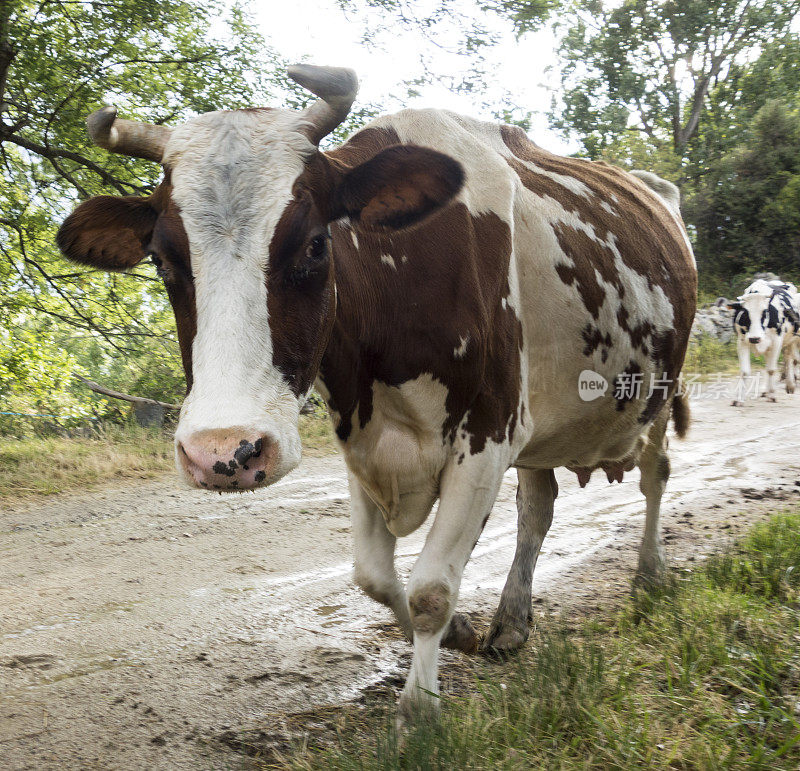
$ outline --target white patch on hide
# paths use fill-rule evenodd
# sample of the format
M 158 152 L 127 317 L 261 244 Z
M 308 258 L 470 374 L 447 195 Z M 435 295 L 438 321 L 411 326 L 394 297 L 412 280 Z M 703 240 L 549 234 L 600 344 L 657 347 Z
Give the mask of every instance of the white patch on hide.
M 454 350 L 454 357 L 457 359 L 462 359 L 466 354 L 467 349 L 470 337 L 468 333 L 466 336 L 459 336 L 460 344 Z

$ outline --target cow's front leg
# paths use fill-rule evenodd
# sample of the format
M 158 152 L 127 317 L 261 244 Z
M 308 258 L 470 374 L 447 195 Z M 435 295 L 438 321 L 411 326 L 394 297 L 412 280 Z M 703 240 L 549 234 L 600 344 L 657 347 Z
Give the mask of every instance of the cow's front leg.
M 501 483 L 508 461 L 495 451 L 494 458 L 488 450 L 478 455 L 470 456 L 460 465 L 452 464 L 443 472 L 440 491 L 440 504 L 423 549 L 412 571 L 407 587 L 409 607 L 414 636 L 414 648 L 411 668 L 399 704 L 398 724 L 402 725 L 420 711 L 438 709 L 438 652 L 440 641 L 453 615 L 464 568 L 487 520 Z
M 741 335 L 737 339 L 737 354 L 740 372 L 740 378 L 737 384 L 737 390 L 732 403 L 733 406 L 743 406 L 744 395 L 747 393 L 747 381 L 751 373 L 751 369 L 750 346 Z
M 778 338 L 766 353 L 764 357 L 767 373 L 767 384 L 766 391 L 764 395 L 769 401 L 773 402 L 777 401 L 775 393 L 776 389 L 776 377 L 778 366 L 778 361 L 780 356 L 782 345 L 782 338 Z
M 351 473 L 349 477 L 350 493 L 350 516 L 352 521 L 355 569 L 354 578 L 366 595 L 391 608 L 407 640 L 414 640 L 414 635 L 405 592 L 394 568 L 394 553 L 397 540 L 389 531 L 380 510 L 372 501 L 356 478 Z M 459 612 L 452 616 L 441 641 L 441 647 L 473 653 L 478 649 L 478 636 L 468 618 Z
M 350 473 L 349 478 L 352 530 L 354 545 L 355 581 L 367 595 L 392 609 L 405 636 L 411 641 L 413 633 L 405 591 L 396 574 L 394 562 L 396 539 L 387 528 L 382 514 L 376 504 L 371 500 L 355 477 Z
M 485 651 L 508 652 L 521 647 L 528 639 L 528 626 L 531 608 L 532 577 L 542 543 L 552 523 L 554 504 L 558 491 L 558 486 L 552 469 L 542 470 L 518 469 L 518 486 L 516 499 L 518 512 L 517 544 L 513 562 L 488 634 L 482 646 Z
M 384 518 L 376 504 L 371 500 L 352 473 L 349 478 L 352 530 L 354 545 L 354 580 L 368 596 L 392 609 L 404 634 L 409 641 L 413 640 L 413 633 L 405 591 L 397 576 L 394 563 L 396 539 L 386 526 Z M 441 646 L 471 653 L 477 651 L 478 637 L 468 618 L 462 614 L 454 614 L 450 619 L 447 629 L 441 638 Z

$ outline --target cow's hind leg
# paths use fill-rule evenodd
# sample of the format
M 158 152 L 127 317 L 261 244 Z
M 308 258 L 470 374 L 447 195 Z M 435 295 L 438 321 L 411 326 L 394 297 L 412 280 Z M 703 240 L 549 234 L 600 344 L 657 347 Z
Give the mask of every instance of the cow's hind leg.
M 510 571 L 488 634 L 482 646 L 483 650 L 504 653 L 518 648 L 526 642 L 529 633 L 528 626 L 531 610 L 532 577 L 542 543 L 551 525 L 555 498 L 559 489 L 552 469 L 539 470 L 518 469 L 518 485 L 517 492 L 518 526 L 516 550 Z
M 648 441 L 639 460 L 640 475 L 640 489 L 646 499 L 646 516 L 644 534 L 639 553 L 637 576 L 637 583 L 658 584 L 664 579 L 665 561 L 660 538 L 660 511 L 661 501 L 670 473 L 670 463 L 667 451 L 666 428 L 670 410 L 665 409 L 652 426 L 648 435 Z
M 786 384 L 786 389 L 787 393 L 791 394 L 795 391 L 797 360 L 800 359 L 800 346 L 793 341 L 784 351 L 784 368 Z

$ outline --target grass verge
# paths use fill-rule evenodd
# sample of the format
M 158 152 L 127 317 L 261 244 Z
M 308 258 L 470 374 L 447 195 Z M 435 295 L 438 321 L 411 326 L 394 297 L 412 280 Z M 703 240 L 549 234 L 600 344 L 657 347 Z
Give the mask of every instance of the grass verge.
M 682 371 L 688 375 L 704 375 L 717 374 L 730 375 L 739 373 L 735 339 L 725 343 L 709 335 L 702 335 L 697 338 L 690 339 Z
M 317 404 L 315 413 L 300 416 L 299 427 L 304 456 L 313 457 L 318 457 L 334 453 L 337 449 L 336 441 L 334 436 L 333 427 L 325 407 L 321 402 Z
M 411 731 L 399 753 L 389 725 L 394 706 L 385 699 L 365 710 L 345 712 L 335 726 L 338 736 L 332 748 L 297 747 L 280 765 L 310 769 L 520 769 L 525 768 L 594 769 L 676 768 L 681 769 L 797 769 L 800 765 L 800 602 L 800 510 L 778 515 L 693 574 L 683 574 L 662 591 L 640 594 L 612 619 L 590 618 L 573 629 L 563 620 L 547 619 L 539 624 L 523 654 L 504 664 L 479 663 L 474 684 L 466 695 L 445 697 L 440 724 L 423 723 Z
M 28 498 L 41 497 L 126 479 L 143 479 L 174 471 L 174 455 L 172 437 L 159 430 L 144 429 L 134 425 L 112 426 L 103 429 L 99 436 L 91 438 L 73 437 L 32 437 L 22 438 L 0 437 L 0 503 L 10 504 Z M 305 455 L 319 457 L 336 451 L 330 422 L 324 410 L 318 409 L 315 414 L 300 416 L 300 431 Z
M 131 426 L 114 426 L 104 429 L 97 438 L 57 437 L 0 438 L 0 501 L 11 502 L 30 497 L 43 496 L 91 486 L 113 480 L 151 477 L 174 467 L 172 443 L 162 432 Z

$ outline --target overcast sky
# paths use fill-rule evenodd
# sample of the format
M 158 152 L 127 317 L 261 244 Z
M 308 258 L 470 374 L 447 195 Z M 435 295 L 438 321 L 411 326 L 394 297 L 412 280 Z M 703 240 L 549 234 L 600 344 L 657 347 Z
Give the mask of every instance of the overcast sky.
M 361 83 L 359 100 L 363 102 L 380 101 L 395 110 L 405 106 L 424 107 L 443 107 L 485 119 L 493 119 L 490 112 L 481 108 L 481 100 L 453 93 L 441 85 L 423 86 L 419 97 L 409 100 L 400 84 L 422 73 L 419 61 L 420 54 L 434 57 L 436 71 L 446 75 L 456 75 L 464 65 L 464 60 L 441 49 L 451 43 L 445 29 L 434 42 L 398 27 L 380 38 L 378 48 L 368 47 L 361 42 L 364 26 L 362 20 L 353 14 L 348 17 L 334 0 L 263 0 L 250 5 L 259 29 L 270 44 L 283 56 L 290 60 L 305 59 L 311 63 L 353 67 L 357 72 Z M 512 94 L 514 103 L 535 113 L 530 135 L 539 144 L 549 150 L 562 153 L 576 150 L 549 129 L 543 113 L 549 108 L 552 90 L 558 83 L 558 71 L 546 72 L 548 65 L 556 64 L 555 39 L 549 30 L 525 37 L 518 44 L 508 25 L 493 15 L 486 15 L 486 24 L 501 36 L 501 44 L 487 52 L 496 84 L 490 85 L 484 98 L 490 101 L 500 101 L 504 88 Z M 464 0 L 464 8 L 475 9 L 471 0 Z

